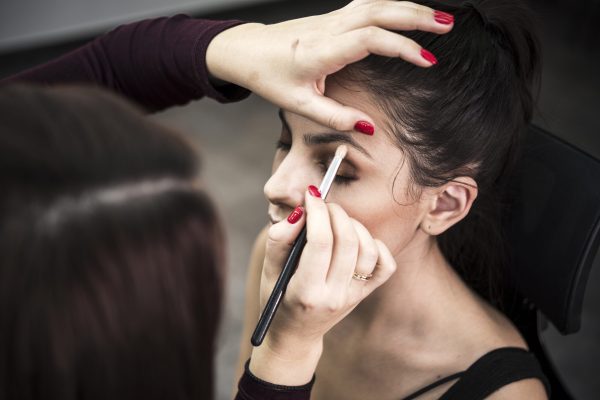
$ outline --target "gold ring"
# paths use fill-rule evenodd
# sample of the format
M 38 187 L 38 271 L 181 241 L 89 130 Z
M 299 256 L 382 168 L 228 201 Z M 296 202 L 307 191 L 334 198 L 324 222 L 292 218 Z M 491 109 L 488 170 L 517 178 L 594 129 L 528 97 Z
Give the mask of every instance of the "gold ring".
M 373 275 L 373 274 L 364 275 L 356 272 L 354 272 L 351 278 L 362 281 L 367 281 L 371 279 Z

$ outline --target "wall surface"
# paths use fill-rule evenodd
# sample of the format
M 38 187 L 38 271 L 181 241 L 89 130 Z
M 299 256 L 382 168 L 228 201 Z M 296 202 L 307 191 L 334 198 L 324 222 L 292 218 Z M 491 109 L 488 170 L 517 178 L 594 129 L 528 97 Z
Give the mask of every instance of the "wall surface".
M 273 0 L 104 0 L 100 1 L 88 0 L 2 0 L 0 4 L 0 53 L 18 50 L 28 47 L 52 44 L 78 37 L 95 35 L 122 23 L 143 18 L 166 15 L 182 12 L 191 13 L 203 13 L 219 11 Z
M 276 108 L 255 95 L 246 101 L 225 106 L 206 100 L 171 109 L 152 118 L 185 133 L 202 151 L 204 162 L 204 178 L 221 211 L 227 229 L 229 262 L 227 303 L 217 352 L 217 400 L 229 400 L 234 380 L 234 367 L 240 342 L 247 263 L 254 236 L 267 223 L 266 208 L 262 187 L 269 176 L 272 157 L 280 128 Z M 538 16 L 544 53 L 544 70 L 539 105 L 535 120 L 537 124 L 600 159 L 600 76 L 597 72 L 600 61 L 600 44 L 597 23 L 600 19 L 600 1 L 532 0 Z M 562 377 L 576 399 L 596 399 L 600 390 L 597 368 L 600 353 L 600 254 L 596 259 L 589 279 L 582 318 L 582 328 L 579 333 L 565 337 L 550 326 L 542 335 L 546 346 Z M 241 1 L 249 6 L 218 14 L 210 14 L 211 18 L 233 18 L 267 23 L 329 11 L 343 4 L 344 0 L 273 1 L 256 7 L 249 1 Z M 86 35 L 70 38 L 70 42 L 0 56 L 0 78 L 56 57 L 80 44 Z M 29 35 L 42 29 L 34 23 L 52 19 L 39 10 L 29 17 L 26 12 L 34 0 L 21 0 L 23 5 L 10 5 L 16 12 L 9 18 L 5 11 L 9 7 L 2 2 L 17 0 L 0 0 L 0 45 L 5 39 L 5 19 Z M 103 4 L 90 4 L 77 11 L 81 14 L 100 17 L 100 9 L 136 4 L 141 9 L 158 14 L 171 12 L 145 6 L 164 4 L 156 0 L 124 0 L 123 5 L 114 0 L 103 0 Z M 78 15 L 64 6 L 70 0 L 46 0 L 57 12 L 62 11 L 65 23 Z M 224 0 L 198 0 L 194 5 L 210 7 L 232 3 Z M 122 13 L 122 21 L 142 16 Z M 168 5 L 185 4 L 171 0 Z

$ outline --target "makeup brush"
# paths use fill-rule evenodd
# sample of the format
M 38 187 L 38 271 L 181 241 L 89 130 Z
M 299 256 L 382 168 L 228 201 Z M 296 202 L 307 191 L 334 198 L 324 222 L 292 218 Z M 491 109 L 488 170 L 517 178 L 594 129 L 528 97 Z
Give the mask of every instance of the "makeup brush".
M 252 346 L 260 346 L 263 341 L 269 327 L 286 290 L 290 280 L 295 271 L 306 242 L 306 227 L 305 225 L 294 243 L 287 259 L 261 315 L 251 339 Z M 340 145 L 336 150 L 335 155 L 329 166 L 319 187 L 322 199 L 325 201 L 342 161 L 347 153 L 347 145 Z

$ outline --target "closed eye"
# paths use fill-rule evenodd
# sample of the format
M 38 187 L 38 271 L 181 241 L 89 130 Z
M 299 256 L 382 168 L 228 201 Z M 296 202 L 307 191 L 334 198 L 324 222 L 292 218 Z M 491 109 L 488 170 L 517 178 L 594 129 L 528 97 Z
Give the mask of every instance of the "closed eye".
M 335 177 L 334 183 L 339 184 L 346 186 L 351 184 L 354 181 L 358 180 L 358 177 L 354 175 L 341 173 L 340 173 L 338 169 L 338 173 Z M 323 174 L 326 172 L 329 166 L 329 162 L 321 161 L 317 163 L 321 169 Z
M 291 144 L 289 143 L 284 142 L 281 140 L 277 140 L 276 145 L 276 149 L 281 150 L 287 152 L 291 149 Z

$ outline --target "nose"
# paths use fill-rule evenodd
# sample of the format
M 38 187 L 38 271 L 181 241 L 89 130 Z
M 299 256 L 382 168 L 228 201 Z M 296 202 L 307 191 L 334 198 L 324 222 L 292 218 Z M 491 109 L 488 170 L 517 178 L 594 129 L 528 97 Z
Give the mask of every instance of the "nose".
M 274 171 L 270 178 L 266 183 L 264 187 L 264 194 L 268 201 L 272 204 L 286 209 L 295 207 L 304 202 L 304 193 L 309 185 L 318 185 L 320 177 L 318 172 L 304 161 L 295 157 L 290 153 Z

